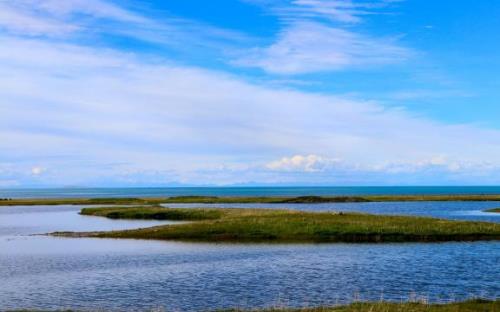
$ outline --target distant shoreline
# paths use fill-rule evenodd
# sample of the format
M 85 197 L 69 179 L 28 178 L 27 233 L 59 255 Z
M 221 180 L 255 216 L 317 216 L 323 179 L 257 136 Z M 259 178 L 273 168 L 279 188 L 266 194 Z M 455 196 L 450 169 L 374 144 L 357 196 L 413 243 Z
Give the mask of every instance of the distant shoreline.
M 300 196 L 296 197 L 286 196 L 186 196 L 160 197 L 132 197 L 100 198 L 28 198 L 21 199 L 13 198 L 0 198 L 0 206 L 33 205 L 136 205 L 160 204 L 177 203 L 175 204 L 190 203 L 216 204 L 247 203 L 281 204 L 290 203 L 306 203 L 310 204 L 321 203 L 341 203 L 364 202 L 396 202 L 451 201 L 500 201 L 500 194 L 496 195 L 379 195 L 357 196 Z

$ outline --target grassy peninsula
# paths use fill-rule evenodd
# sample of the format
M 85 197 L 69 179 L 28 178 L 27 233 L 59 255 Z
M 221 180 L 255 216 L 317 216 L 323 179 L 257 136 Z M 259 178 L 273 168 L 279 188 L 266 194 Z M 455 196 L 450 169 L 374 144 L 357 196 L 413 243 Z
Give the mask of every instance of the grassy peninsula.
M 481 222 L 468 222 L 406 216 L 387 216 L 352 213 L 310 212 L 270 209 L 200 208 L 164 208 L 160 206 L 136 206 L 134 207 L 118 207 L 86 208 L 81 211 L 82 215 L 98 216 L 119 219 L 144 219 L 193 221 L 193 222 L 122 231 L 77 233 L 69 232 L 51 233 L 59 236 L 146 239 L 209 242 L 275 242 L 279 243 L 296 242 L 345 242 L 356 243 L 369 242 L 373 243 L 386 242 L 432 242 L 457 241 L 500 240 L 500 224 Z
M 368 196 L 309 196 L 287 197 L 283 196 L 265 197 L 258 196 L 250 197 L 233 197 L 225 196 L 221 197 L 211 196 L 185 196 L 136 198 L 135 197 L 115 198 L 51 198 L 29 199 L 16 199 L 4 198 L 0 199 L 0 206 L 33 205 L 67 205 L 71 204 L 78 205 L 149 205 L 175 203 L 194 203 L 217 204 L 222 203 L 226 204 L 237 203 L 264 203 L 268 204 L 289 203 L 335 203 L 358 202 L 408 202 L 431 201 L 500 201 L 500 195 L 372 195 Z

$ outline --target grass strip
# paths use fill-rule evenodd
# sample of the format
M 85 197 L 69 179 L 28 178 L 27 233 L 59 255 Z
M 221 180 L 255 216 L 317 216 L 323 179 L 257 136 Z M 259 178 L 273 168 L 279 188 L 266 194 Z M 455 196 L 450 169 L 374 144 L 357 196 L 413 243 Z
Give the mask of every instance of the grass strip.
M 432 201 L 500 201 L 500 195 L 378 195 L 376 196 L 310 196 L 288 197 L 262 197 L 258 196 L 250 197 L 226 197 L 204 196 L 185 196 L 142 198 L 71 198 L 33 199 L 14 199 L 4 198 L 0 199 L 0 206 L 33 205 L 67 205 L 71 204 L 78 205 L 152 205 L 164 203 L 200 203 L 213 204 L 224 203 L 228 204 L 235 203 L 265 203 L 269 204 L 286 203 L 335 203 L 358 202 L 409 202 Z
M 464 302 L 444 304 L 436 304 L 414 303 L 410 302 L 406 303 L 390 303 L 386 302 L 372 303 L 354 303 L 349 305 L 334 307 L 305 308 L 301 309 L 275 308 L 276 309 L 259 310 L 262 312 L 496 312 L 500 311 L 500 301 L 474 300 Z

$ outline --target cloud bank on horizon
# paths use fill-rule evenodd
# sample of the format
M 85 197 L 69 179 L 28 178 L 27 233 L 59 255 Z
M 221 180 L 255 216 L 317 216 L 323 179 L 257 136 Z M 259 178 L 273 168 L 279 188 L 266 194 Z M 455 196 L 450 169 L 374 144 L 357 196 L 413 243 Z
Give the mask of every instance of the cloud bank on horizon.
M 475 9 L 457 6 L 451 20 L 425 15 L 430 5 L 415 1 L 281 0 L 225 0 L 217 4 L 194 1 L 156 1 L 66 0 L 21 0 L 0 2 L 0 187 L 61 186 L 250 185 L 361 185 L 432 184 L 500 184 L 500 130 L 494 113 L 499 113 L 497 81 L 491 75 L 500 64 L 498 46 L 475 46 L 458 54 L 451 49 L 489 38 L 487 31 L 497 19 L 487 0 Z M 479 14 L 485 24 L 475 23 L 484 33 L 474 33 L 452 28 L 458 18 L 467 19 Z M 435 10 L 439 17 L 447 15 L 446 6 L 442 3 Z

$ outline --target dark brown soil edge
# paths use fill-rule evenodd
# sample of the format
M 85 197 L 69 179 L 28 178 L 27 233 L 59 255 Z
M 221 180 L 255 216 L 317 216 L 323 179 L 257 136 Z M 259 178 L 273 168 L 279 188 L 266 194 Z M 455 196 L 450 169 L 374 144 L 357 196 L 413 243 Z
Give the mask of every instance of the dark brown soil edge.
M 311 238 L 281 238 L 271 235 L 257 235 L 254 237 L 242 237 L 238 235 L 228 234 L 220 234 L 207 237 L 183 237 L 182 235 L 165 238 L 161 238 L 140 236 L 135 236 L 134 233 L 128 233 L 136 230 L 127 230 L 123 231 L 112 231 L 108 232 L 104 231 L 86 232 L 56 232 L 45 234 L 50 236 L 72 238 L 93 238 L 155 240 L 174 241 L 194 243 L 219 243 L 242 244 L 264 243 L 277 244 L 302 244 L 306 243 L 315 244 L 338 243 L 372 243 L 376 244 L 385 243 L 433 243 L 456 242 L 499 241 L 500 236 L 482 235 L 428 235 L 422 236 L 418 235 L 394 234 L 387 235 L 373 234 L 339 234 L 334 236 Z

